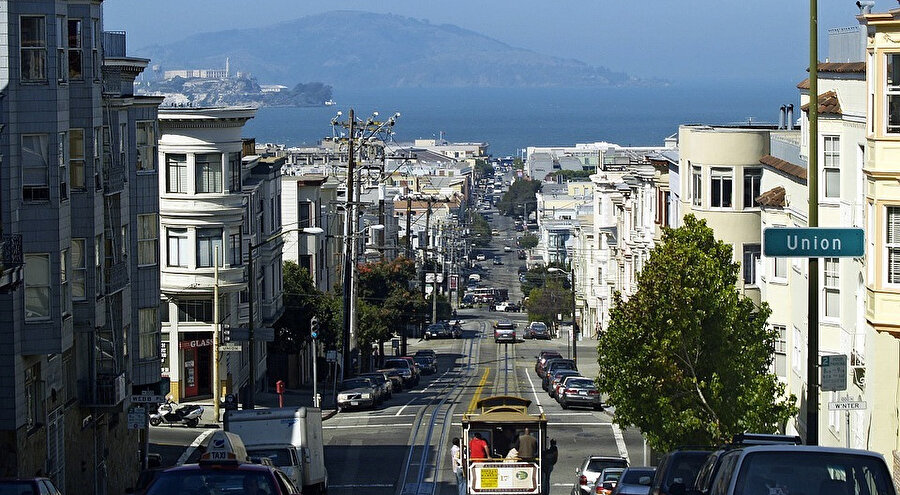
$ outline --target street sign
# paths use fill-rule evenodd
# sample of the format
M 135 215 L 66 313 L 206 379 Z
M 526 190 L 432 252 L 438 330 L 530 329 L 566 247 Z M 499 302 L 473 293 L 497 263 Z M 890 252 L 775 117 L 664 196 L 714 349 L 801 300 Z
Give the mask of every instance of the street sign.
M 864 231 L 860 228 L 788 228 L 779 227 L 763 229 L 763 254 L 768 257 L 797 257 L 810 258 L 833 257 L 860 257 L 864 255 Z
M 218 347 L 220 352 L 240 352 L 242 349 L 242 345 L 239 343 L 230 343 L 226 344 L 222 344 Z
M 133 406 L 128 410 L 127 417 L 127 429 L 143 429 L 146 427 L 148 419 L 146 408 L 141 406 Z
M 829 402 L 828 405 L 828 409 L 834 411 L 849 411 L 862 410 L 867 409 L 867 403 L 864 401 L 857 401 L 843 400 L 845 401 Z
M 327 362 L 336 362 L 337 360 L 337 351 L 333 350 L 328 350 L 330 351 L 326 351 L 326 358 Z
M 829 355 L 821 357 L 821 391 L 843 391 L 847 389 L 847 355 Z
M 131 396 L 131 402 L 135 404 L 155 404 L 162 403 L 166 401 L 165 397 L 161 395 L 152 395 L 144 394 L 138 395 L 136 394 Z

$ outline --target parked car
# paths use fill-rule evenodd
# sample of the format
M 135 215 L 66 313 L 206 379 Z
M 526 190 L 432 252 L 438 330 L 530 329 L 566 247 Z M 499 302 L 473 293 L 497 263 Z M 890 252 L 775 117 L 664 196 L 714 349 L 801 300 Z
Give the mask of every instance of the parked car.
M 452 338 L 453 334 L 452 330 L 450 326 L 447 322 L 439 322 L 428 325 L 425 331 L 424 335 L 425 341 L 433 338 Z
M 602 410 L 603 408 L 601 396 L 594 380 L 589 378 L 577 378 L 573 377 L 565 381 L 562 389 L 557 392 L 557 399 L 563 409 L 567 409 L 573 406 L 577 406 L 590 407 L 596 410 Z
M 385 373 L 391 382 L 392 384 L 392 393 L 397 392 L 401 392 L 404 387 L 404 381 L 403 377 L 402 370 L 395 368 L 386 368 L 377 370 L 377 371 Z
M 342 381 L 340 385 L 337 400 L 339 410 L 344 410 L 354 408 L 377 408 L 379 392 L 377 385 L 369 378 L 356 377 Z
M 486 255 L 482 253 L 480 253 L 476 255 L 476 260 L 479 261 L 485 261 L 486 259 Z
M 60 495 L 60 491 L 53 485 L 51 480 L 46 478 L 39 477 L 35 478 L 4 478 L 0 479 L 0 494 L 21 495 Z
M 495 257 L 492 262 L 494 266 L 495 265 L 503 265 L 503 262 L 501 258 L 499 257 Z
M 618 467 L 614 468 L 607 468 L 602 471 L 595 481 L 592 493 L 594 495 L 610 495 L 617 485 L 620 478 L 625 468 Z
M 612 495 L 648 495 L 651 481 L 655 471 L 655 467 L 628 467 L 621 475 L 615 488 L 612 492 Z
M 548 328 L 546 324 L 538 321 L 535 321 L 530 323 L 524 332 L 523 338 L 532 339 L 543 339 L 550 340 L 551 336 Z
M 712 450 L 686 449 L 677 449 L 664 455 L 658 464 L 650 489 L 650 495 L 684 495 L 686 487 L 693 486 L 694 481 L 702 465 Z
M 413 356 L 414 358 L 417 356 L 424 355 L 429 356 L 435 359 L 437 358 L 437 356 L 436 352 L 432 349 L 418 349 Z
M 380 389 L 381 402 L 392 397 L 393 390 L 393 386 L 392 382 L 384 372 L 374 372 L 370 373 L 364 373 L 357 376 L 365 378 L 369 378 L 375 381 L 376 384 Z
M 494 335 L 495 343 L 504 342 L 510 342 L 515 343 L 517 339 L 516 335 L 515 326 L 509 319 L 501 319 L 494 324 L 495 330 Z
M 802 439 L 798 436 L 763 434 L 743 433 L 735 436 L 731 443 L 711 453 L 706 459 L 696 475 L 693 486 L 688 485 L 688 491 L 694 495 L 709 495 L 713 480 L 725 454 L 733 449 L 751 445 L 771 445 L 775 444 L 796 445 L 802 445 Z
M 398 369 L 403 380 L 403 388 L 410 388 L 419 383 L 419 377 L 414 364 L 412 364 L 407 360 L 399 358 L 392 358 L 385 360 L 384 365 L 387 368 L 394 368 Z
M 422 373 L 427 375 L 436 373 L 437 369 L 436 362 L 433 358 L 425 355 L 418 355 L 413 357 L 416 363 L 422 371 Z
M 579 466 L 575 470 L 576 477 L 570 495 L 592 495 L 591 491 L 597 478 L 605 468 L 628 468 L 628 461 L 624 458 L 612 456 L 591 455 L 585 458 Z
M 558 358 L 547 361 L 545 368 L 545 372 L 542 378 L 542 387 L 545 391 L 549 391 L 550 381 L 554 372 L 562 369 L 573 370 L 577 371 L 577 366 L 573 360 L 561 358 Z
M 896 493 L 888 467 L 882 455 L 870 451 L 842 448 L 799 445 L 770 444 L 738 447 L 725 453 L 712 483 L 714 493 L 725 495 L 746 494 L 804 494 L 877 495 L 892 495 Z
M 507 245 L 503 247 L 504 252 L 511 252 L 512 250 L 511 246 Z
M 539 377 L 543 377 L 545 365 L 548 360 L 553 359 L 562 358 L 561 354 L 557 351 L 553 350 L 541 350 L 536 357 L 535 367 L 535 371 Z
M 558 370 L 553 373 L 547 391 L 550 397 L 556 399 L 561 386 L 563 386 L 566 380 L 573 377 L 581 377 L 580 373 L 576 370 Z

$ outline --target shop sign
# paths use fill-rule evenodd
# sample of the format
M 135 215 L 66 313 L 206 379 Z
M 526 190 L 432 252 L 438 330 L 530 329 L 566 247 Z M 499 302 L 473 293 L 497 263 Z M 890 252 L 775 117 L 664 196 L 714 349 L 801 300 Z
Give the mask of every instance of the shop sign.
M 179 349 L 187 349 L 201 347 L 205 347 L 212 346 L 213 342 L 212 338 L 207 339 L 200 339 L 185 341 L 179 341 Z

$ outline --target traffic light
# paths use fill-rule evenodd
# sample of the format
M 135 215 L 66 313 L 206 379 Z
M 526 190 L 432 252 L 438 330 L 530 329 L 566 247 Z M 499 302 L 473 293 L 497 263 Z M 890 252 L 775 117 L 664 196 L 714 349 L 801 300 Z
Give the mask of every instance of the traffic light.
M 231 342 L 231 330 L 230 325 L 226 324 L 224 324 L 222 330 L 222 341 L 223 343 L 227 343 Z
M 313 316 L 310 321 L 310 324 L 311 336 L 313 339 L 317 339 L 318 334 L 319 330 L 319 322 L 317 317 Z

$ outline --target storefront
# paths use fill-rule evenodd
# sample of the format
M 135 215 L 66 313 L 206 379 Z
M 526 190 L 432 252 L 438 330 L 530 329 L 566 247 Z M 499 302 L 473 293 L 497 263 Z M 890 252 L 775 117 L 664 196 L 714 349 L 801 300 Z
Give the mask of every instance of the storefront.
M 213 340 L 211 332 L 192 332 L 179 335 L 181 339 L 178 344 L 181 366 L 181 397 L 188 398 L 212 395 L 212 350 Z

